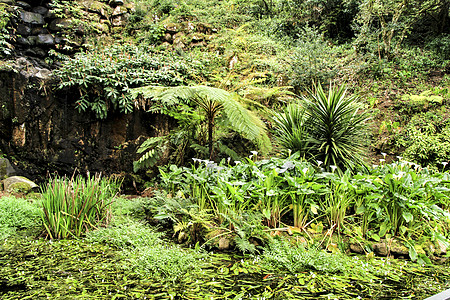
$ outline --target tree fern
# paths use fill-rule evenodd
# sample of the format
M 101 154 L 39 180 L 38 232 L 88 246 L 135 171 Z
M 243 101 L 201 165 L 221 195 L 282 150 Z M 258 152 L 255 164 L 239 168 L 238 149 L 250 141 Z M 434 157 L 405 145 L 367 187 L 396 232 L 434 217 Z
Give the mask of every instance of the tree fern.
M 161 137 L 152 137 L 148 139 L 141 144 L 137 151 L 137 154 L 144 153 L 139 159 L 133 163 L 133 169 L 135 173 L 140 169 L 154 166 L 159 160 L 161 156 L 167 149 L 169 142 L 168 137 L 163 136 Z
M 150 111 L 168 114 L 170 112 L 177 112 L 181 105 L 186 105 L 201 108 L 207 113 L 214 109 L 215 117 L 220 113 L 226 120 L 227 127 L 254 143 L 262 153 L 266 153 L 270 150 L 271 144 L 266 132 L 266 126 L 257 116 L 243 105 L 241 97 L 234 93 L 230 93 L 222 89 L 205 86 L 195 86 L 189 87 L 185 86 L 171 87 L 146 86 L 144 87 L 130 90 L 134 97 L 136 105 L 144 107 L 149 107 Z M 212 123 L 213 127 L 216 124 Z

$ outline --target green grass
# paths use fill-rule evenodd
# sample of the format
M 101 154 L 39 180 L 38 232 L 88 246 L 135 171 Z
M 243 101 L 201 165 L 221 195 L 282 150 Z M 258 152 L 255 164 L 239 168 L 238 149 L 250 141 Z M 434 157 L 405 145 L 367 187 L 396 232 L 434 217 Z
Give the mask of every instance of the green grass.
M 31 201 L 23 198 L 17 198 L 13 196 L 5 196 L 0 198 L 0 239 L 4 239 L 14 234 L 17 230 L 28 229 L 41 226 L 41 216 L 40 201 L 38 200 Z

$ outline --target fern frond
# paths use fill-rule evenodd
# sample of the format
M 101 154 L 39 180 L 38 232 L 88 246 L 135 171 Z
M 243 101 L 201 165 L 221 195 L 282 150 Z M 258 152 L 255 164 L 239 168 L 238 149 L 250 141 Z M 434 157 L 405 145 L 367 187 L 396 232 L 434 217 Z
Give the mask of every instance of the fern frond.
M 271 144 L 266 132 L 266 126 L 254 113 L 247 109 L 242 104 L 242 98 L 235 93 L 230 93 L 222 89 L 202 85 L 189 87 L 184 86 L 172 87 L 148 86 L 135 89 L 131 89 L 133 97 L 141 96 L 157 103 L 164 108 L 166 108 L 180 104 L 185 104 L 193 106 L 201 106 L 202 99 L 217 102 L 218 106 L 226 116 L 231 129 L 248 139 L 257 145 L 259 149 L 262 153 L 266 153 L 270 150 Z
M 144 153 L 137 161 L 133 162 L 133 167 L 134 173 L 141 169 L 155 166 L 161 157 L 162 154 L 166 152 L 169 142 L 167 135 L 160 137 L 152 137 L 143 142 L 139 148 L 138 147 L 137 153 Z

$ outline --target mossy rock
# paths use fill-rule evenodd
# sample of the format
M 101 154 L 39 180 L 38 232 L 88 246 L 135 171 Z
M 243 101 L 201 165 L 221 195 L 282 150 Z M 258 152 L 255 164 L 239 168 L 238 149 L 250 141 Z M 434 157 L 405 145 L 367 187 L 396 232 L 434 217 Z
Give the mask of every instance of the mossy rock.
M 16 171 L 15 170 L 12 166 L 8 159 L 4 158 L 0 158 L 0 180 L 6 179 L 8 177 L 14 176 L 16 175 Z
M 32 181 L 24 177 L 20 176 L 13 176 L 7 178 L 2 181 L 3 185 L 5 191 L 11 193 L 28 193 L 32 191 L 37 191 L 40 187 Z
M 96 13 L 101 15 L 102 16 L 109 18 L 112 12 L 113 11 L 111 7 L 105 3 L 100 2 L 98 1 L 90 0 L 86 0 L 81 2 L 82 7 L 84 7 L 87 11 Z

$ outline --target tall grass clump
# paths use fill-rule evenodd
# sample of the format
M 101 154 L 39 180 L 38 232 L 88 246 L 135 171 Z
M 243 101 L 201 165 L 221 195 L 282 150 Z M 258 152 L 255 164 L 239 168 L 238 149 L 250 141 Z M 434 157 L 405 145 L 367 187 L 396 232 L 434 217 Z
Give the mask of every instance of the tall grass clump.
M 42 192 L 42 200 L 43 212 L 42 217 L 45 228 L 48 234 L 52 239 L 56 238 L 79 237 L 92 229 L 96 229 L 100 225 L 108 223 L 111 216 L 111 203 L 118 189 L 118 184 L 114 180 L 102 178 L 100 175 L 90 176 L 89 173 L 86 179 L 79 175 L 71 178 L 52 178 Z

